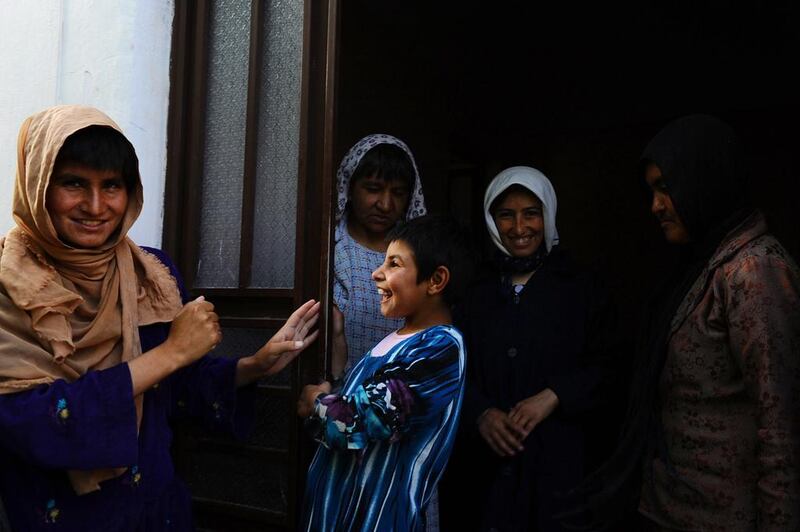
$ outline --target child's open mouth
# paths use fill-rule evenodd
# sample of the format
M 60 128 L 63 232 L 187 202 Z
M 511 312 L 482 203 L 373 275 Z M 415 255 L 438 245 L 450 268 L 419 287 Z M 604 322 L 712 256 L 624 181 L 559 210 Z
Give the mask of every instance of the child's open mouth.
M 386 301 L 392 296 L 392 292 L 386 289 L 380 288 L 378 288 L 378 292 L 381 297 L 381 302 L 385 302 Z

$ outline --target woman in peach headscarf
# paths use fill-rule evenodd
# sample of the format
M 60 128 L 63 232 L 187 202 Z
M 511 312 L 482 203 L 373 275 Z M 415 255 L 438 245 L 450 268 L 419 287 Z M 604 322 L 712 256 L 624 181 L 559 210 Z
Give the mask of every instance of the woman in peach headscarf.
M 176 268 L 161 251 L 137 247 L 126 235 L 142 208 L 142 189 L 135 152 L 116 124 L 99 110 L 81 106 L 58 106 L 33 115 L 21 125 L 13 209 L 16 225 L 0 243 L 0 449 L 0 489 L 12 528 L 19 530 L 181 530 L 192 529 L 189 494 L 174 473 L 169 452 L 171 433 L 167 421 L 176 415 L 203 419 L 210 428 L 243 431 L 248 421 L 245 385 L 283 368 L 317 336 L 309 331 L 316 320 L 319 305 L 310 300 L 293 314 L 284 327 L 254 355 L 242 359 L 204 357 L 222 338 L 213 305 L 201 297 L 184 305 Z

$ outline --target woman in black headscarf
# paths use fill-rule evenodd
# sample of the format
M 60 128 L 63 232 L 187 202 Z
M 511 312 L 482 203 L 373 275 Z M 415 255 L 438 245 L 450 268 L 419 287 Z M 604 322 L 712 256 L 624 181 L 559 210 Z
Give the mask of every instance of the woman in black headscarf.
M 669 242 L 681 246 L 682 260 L 667 282 L 650 299 L 639 345 L 625 427 L 617 453 L 578 490 L 590 500 L 570 517 L 574 524 L 581 515 L 586 529 L 607 529 L 630 508 L 636 507 L 650 530 L 800 530 L 800 507 L 798 479 L 800 435 L 800 271 L 780 243 L 768 231 L 763 215 L 750 204 L 737 137 L 728 125 L 711 116 L 693 115 L 671 122 L 647 145 L 642 158 L 642 175 L 652 192 L 652 210 Z

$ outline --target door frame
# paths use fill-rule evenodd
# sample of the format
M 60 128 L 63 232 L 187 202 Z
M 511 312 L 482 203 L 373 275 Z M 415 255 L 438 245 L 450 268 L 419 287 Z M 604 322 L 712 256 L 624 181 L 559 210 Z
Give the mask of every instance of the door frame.
M 257 120 L 261 32 L 265 6 L 261 0 L 252 0 L 250 45 L 241 236 L 240 288 L 195 288 L 195 272 L 198 256 L 199 239 L 191 231 L 199 226 L 201 212 L 203 127 L 207 73 L 209 11 L 212 0 L 176 0 L 173 25 L 171 75 L 162 247 L 174 260 L 183 276 L 191 297 L 205 295 L 214 302 L 223 326 L 277 328 L 298 305 L 312 297 L 322 303 L 319 340 L 299 357 L 293 368 L 291 392 L 295 398 L 301 387 L 328 374 L 331 329 L 330 262 L 333 235 L 332 208 L 334 185 L 335 120 L 340 7 L 339 0 L 304 0 L 304 9 L 295 261 L 294 287 L 290 289 L 248 288 L 252 254 Z M 276 526 L 275 530 L 294 530 L 300 509 L 307 468 L 314 447 L 302 431 L 302 421 L 292 415 L 288 455 L 289 465 L 288 488 L 295 495 L 289 498 L 287 514 L 283 524 L 262 522 L 258 526 Z M 195 500 L 198 513 L 209 514 L 208 523 L 236 516 L 212 503 Z M 242 519 L 254 525 L 253 515 L 241 515 Z

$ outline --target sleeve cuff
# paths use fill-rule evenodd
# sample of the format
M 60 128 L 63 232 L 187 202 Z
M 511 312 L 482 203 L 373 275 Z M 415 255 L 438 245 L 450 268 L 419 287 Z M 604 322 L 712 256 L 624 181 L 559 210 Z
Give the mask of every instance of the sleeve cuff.
M 256 395 L 256 383 L 237 388 L 235 384 L 237 359 L 225 359 L 221 370 L 224 376 L 221 380 L 221 396 L 224 402 L 228 404 L 230 409 L 229 429 L 237 440 L 245 440 L 250 434 L 254 426 Z

